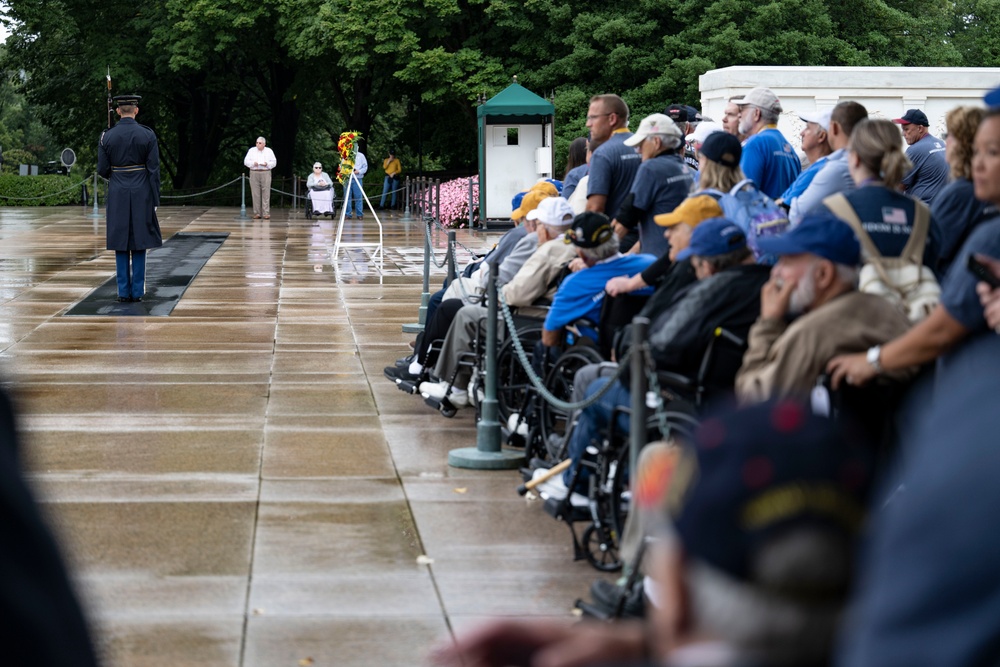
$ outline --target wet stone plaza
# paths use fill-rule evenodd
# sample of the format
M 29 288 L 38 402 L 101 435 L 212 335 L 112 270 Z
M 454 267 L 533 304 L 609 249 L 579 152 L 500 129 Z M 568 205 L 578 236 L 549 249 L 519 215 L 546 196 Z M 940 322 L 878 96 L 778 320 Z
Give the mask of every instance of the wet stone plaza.
M 424 235 L 422 224 L 384 217 L 384 259 L 371 259 L 379 229 L 371 216 L 345 224 L 343 242 L 372 244 L 335 250 L 336 221 L 305 219 L 300 212 L 275 211 L 271 220 L 240 220 L 238 208 L 159 208 L 164 239 L 178 233 L 229 233 L 166 317 L 141 311 L 79 316 L 66 313 L 114 275 L 114 253 L 105 250 L 104 219 L 82 208 L 0 208 L 0 377 L 18 405 L 24 457 L 30 480 L 58 537 L 106 666 L 289 666 L 386 667 L 420 665 L 430 645 L 477 620 L 497 615 L 567 618 L 597 573 L 584 562 L 573 562 L 568 530 L 543 512 L 539 502 L 517 497 L 518 472 L 449 468 L 448 451 L 477 443 L 473 409 L 447 419 L 384 379 L 382 369 L 409 351 L 402 325 L 416 321 L 420 301 Z M 500 234 L 459 230 L 459 240 L 466 248 L 485 252 Z M 445 235 L 433 234 L 438 260 L 444 258 Z M 444 270 L 433 268 L 432 285 L 440 285 Z

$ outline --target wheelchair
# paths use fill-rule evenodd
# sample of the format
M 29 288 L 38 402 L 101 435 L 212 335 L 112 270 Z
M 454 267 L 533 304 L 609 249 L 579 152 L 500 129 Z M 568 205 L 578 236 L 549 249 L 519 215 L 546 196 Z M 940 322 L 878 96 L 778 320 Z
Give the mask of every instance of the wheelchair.
M 333 186 L 329 186 L 324 189 L 312 188 L 307 192 L 305 206 L 305 217 L 310 220 L 314 217 L 330 216 L 331 218 L 335 216 L 335 195 Z
M 585 560 L 596 569 L 607 572 L 620 570 L 623 564 L 619 553 L 620 539 L 631 504 L 631 493 L 629 483 L 629 435 L 620 431 L 619 423 L 631 420 L 631 406 L 617 406 L 611 412 L 606 431 L 599 440 L 591 442 L 567 486 L 569 491 L 564 499 L 546 499 L 543 509 L 553 517 L 566 523 L 570 531 L 574 549 L 574 560 Z M 692 378 L 665 371 L 656 372 L 664 407 L 647 418 L 643 442 L 678 438 L 690 440 L 699 422 L 699 414 L 704 405 L 717 394 L 731 389 L 732 385 L 719 387 L 718 375 L 734 378 L 737 367 L 731 360 L 741 359 L 745 343 L 744 339 L 721 327 L 717 327 L 703 355 L 696 375 Z M 588 476 L 586 489 L 587 507 L 573 503 L 574 493 L 581 493 L 585 471 Z M 578 522 L 587 524 L 580 534 L 575 526 Z

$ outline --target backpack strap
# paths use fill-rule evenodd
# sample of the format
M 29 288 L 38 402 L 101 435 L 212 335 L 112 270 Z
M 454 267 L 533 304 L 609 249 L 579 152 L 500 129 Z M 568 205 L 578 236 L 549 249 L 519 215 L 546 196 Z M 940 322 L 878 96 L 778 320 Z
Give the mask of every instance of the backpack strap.
M 914 207 L 914 221 L 911 229 L 911 233 L 900 256 L 907 259 L 918 266 L 922 266 L 925 247 L 929 232 L 930 224 L 930 208 L 922 201 L 913 197 Z
M 753 180 L 749 178 L 745 178 L 735 185 L 731 189 L 728 194 L 734 196 L 742 190 L 748 185 L 753 185 L 756 189 L 756 185 Z
M 889 276 L 883 262 L 883 257 L 865 229 L 859 217 L 844 194 L 838 193 L 825 198 L 822 203 L 839 218 L 848 224 L 855 233 L 859 240 L 866 256 L 865 261 L 873 266 L 884 284 L 895 288 L 895 284 Z

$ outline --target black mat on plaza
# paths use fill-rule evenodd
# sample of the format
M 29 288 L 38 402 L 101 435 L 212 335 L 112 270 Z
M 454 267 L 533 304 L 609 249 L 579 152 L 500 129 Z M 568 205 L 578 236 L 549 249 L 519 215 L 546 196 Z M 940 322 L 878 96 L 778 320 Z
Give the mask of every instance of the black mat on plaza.
M 168 316 L 172 311 L 196 276 L 229 235 L 228 233 L 178 233 L 164 242 L 162 247 L 147 252 L 146 281 L 146 292 L 141 303 L 118 303 L 117 298 L 117 288 L 115 276 L 111 278 L 72 307 L 65 315 L 72 316 Z

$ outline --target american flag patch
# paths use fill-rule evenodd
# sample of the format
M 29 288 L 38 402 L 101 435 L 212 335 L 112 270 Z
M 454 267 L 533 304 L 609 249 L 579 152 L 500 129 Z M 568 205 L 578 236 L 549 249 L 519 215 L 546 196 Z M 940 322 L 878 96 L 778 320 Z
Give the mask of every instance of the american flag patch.
M 901 208 L 889 207 L 883 207 L 882 212 L 883 222 L 891 224 L 907 224 L 907 218 L 905 210 Z

